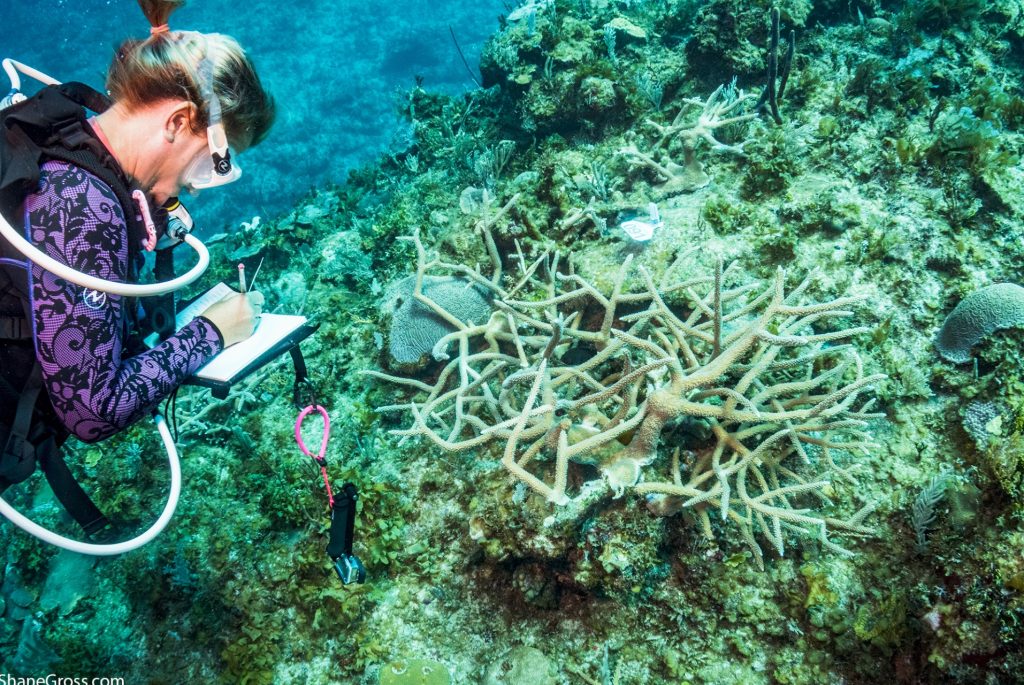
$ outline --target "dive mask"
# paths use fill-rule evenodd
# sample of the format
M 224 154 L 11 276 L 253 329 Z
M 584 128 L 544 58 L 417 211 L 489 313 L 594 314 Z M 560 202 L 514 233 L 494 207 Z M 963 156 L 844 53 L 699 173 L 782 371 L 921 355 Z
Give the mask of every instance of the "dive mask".
M 192 162 L 183 175 L 184 182 L 191 190 L 198 190 L 220 186 L 233 182 L 241 176 L 241 169 L 233 162 L 222 120 L 222 108 L 213 86 L 213 63 L 207 54 L 201 61 L 197 70 L 200 83 L 201 93 L 209 108 L 209 124 L 207 128 L 209 155 L 201 154 Z
M 200 190 L 224 185 L 236 181 L 241 175 L 241 169 L 232 160 L 230 151 L 226 144 L 226 140 L 222 124 L 208 128 L 209 154 L 201 154 L 195 158 L 186 170 L 183 176 L 184 185 L 193 190 Z M 216 138 L 223 140 L 223 144 L 215 143 Z

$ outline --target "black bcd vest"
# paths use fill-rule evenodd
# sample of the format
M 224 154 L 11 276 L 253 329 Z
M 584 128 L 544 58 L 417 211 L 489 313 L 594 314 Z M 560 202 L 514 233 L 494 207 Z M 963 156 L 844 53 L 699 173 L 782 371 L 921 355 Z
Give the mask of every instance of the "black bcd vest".
M 41 165 L 50 160 L 66 161 L 94 175 L 109 186 L 120 203 L 128 226 L 128 279 L 137 280 L 141 238 L 145 237 L 145 228 L 136 215 L 131 195 L 132 184 L 87 123 L 87 109 L 100 114 L 111 105 L 108 97 L 78 82 L 46 87 L 25 100 L 0 111 L 0 212 L 16 231 L 23 227 L 23 200 L 38 188 Z M 55 417 L 41 379 L 32 338 L 27 272 L 23 269 L 0 262 L 0 491 L 29 477 L 37 466 L 42 469 L 59 499 L 87 533 L 93 536 L 109 524 L 76 482 L 61 457 L 59 447 L 69 434 Z M 127 348 L 132 349 L 140 336 L 135 318 L 136 302 L 132 299 L 125 301 Z M 0 256 L 23 262 L 25 258 L 0 235 Z M 163 211 L 154 212 L 154 220 L 166 219 Z

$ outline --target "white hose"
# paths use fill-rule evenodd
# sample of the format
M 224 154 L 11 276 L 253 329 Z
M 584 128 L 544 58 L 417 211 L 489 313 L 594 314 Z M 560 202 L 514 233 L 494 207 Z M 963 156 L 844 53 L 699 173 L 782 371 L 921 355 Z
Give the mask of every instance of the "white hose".
M 170 467 L 171 479 L 170 495 L 162 513 L 153 525 L 142 534 L 128 541 L 112 544 L 91 544 L 70 539 L 43 528 L 20 513 L 0 496 L 0 513 L 26 532 L 44 541 L 67 550 L 89 555 L 102 556 L 120 554 L 138 548 L 155 538 L 167 525 L 174 513 L 180 496 L 182 478 L 179 458 L 169 430 L 162 416 L 155 414 L 154 418 L 168 455 Z
M 110 281 L 77 271 L 44 253 L 27 240 L 2 217 L 0 217 L 0 232 L 17 251 L 42 268 L 68 281 L 91 290 L 130 297 L 143 297 L 163 294 L 177 290 L 197 280 L 208 267 L 210 260 L 208 249 L 198 239 L 190 234 L 184 235 L 184 241 L 198 253 L 198 263 L 186 273 L 176 278 L 165 282 L 141 285 Z
M 58 85 L 60 82 L 42 72 L 10 58 L 7 58 L 2 61 L 2 66 L 10 80 L 14 90 L 21 90 L 21 80 L 18 72 L 29 76 L 46 85 Z

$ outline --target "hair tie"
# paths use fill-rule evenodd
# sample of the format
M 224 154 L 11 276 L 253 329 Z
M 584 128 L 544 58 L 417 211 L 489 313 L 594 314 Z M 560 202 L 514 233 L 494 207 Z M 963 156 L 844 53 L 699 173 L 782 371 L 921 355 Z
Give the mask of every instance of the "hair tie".
M 151 26 L 150 31 L 151 35 L 157 35 L 163 33 L 169 32 L 169 27 L 167 23 L 165 23 L 158 26 Z

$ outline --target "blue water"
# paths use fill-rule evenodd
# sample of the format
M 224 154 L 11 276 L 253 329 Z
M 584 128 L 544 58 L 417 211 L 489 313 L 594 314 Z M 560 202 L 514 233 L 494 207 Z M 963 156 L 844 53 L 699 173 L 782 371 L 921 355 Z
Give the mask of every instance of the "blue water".
M 485 40 L 496 29 L 498 14 L 508 11 L 500 0 L 363 0 L 348 0 L 283 3 L 270 0 L 206 0 L 184 6 L 171 17 L 171 29 L 229 33 L 247 49 L 278 104 L 278 120 L 268 139 L 239 158 L 245 176 L 233 186 L 215 189 L 186 202 L 205 234 L 223 231 L 259 214 L 265 221 L 286 212 L 313 188 L 344 181 L 348 169 L 375 158 L 406 125 L 397 114 L 402 93 L 414 85 L 417 74 L 431 90 L 458 92 L 474 85 L 453 44 L 448 27 L 452 27 L 473 69 Z M 123 38 L 148 36 L 148 24 L 135 2 L 128 0 L 50 0 L 25 3 L 5 0 L 0 11 L 3 40 L 0 56 L 14 58 L 62 80 L 79 80 L 101 89 L 113 49 Z

